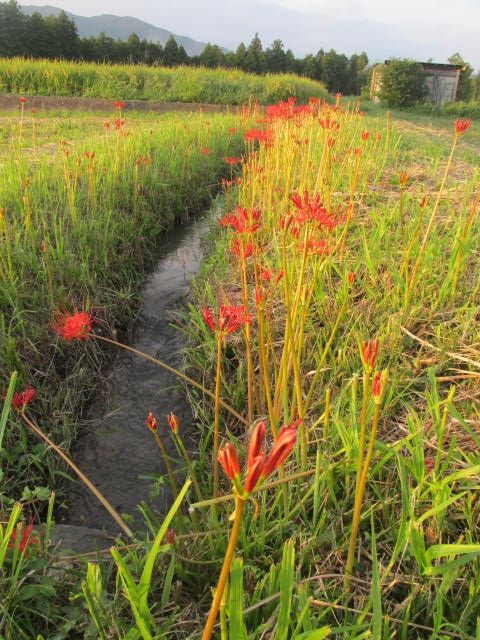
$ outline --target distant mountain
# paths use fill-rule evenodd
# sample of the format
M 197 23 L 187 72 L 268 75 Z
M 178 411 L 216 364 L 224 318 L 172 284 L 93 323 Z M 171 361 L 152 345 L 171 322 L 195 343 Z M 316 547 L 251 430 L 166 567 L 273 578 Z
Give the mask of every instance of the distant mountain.
M 136 33 L 139 38 L 165 45 L 170 36 L 174 37 L 178 45 L 183 45 L 188 55 L 200 55 L 207 43 L 200 42 L 185 36 L 180 36 L 133 17 L 123 17 L 107 14 L 90 17 L 79 16 L 66 11 L 65 13 L 74 21 L 81 37 L 97 36 L 102 32 L 115 39 L 126 40 L 130 34 Z M 23 12 L 28 15 L 38 12 L 43 16 L 60 14 L 61 9 L 50 5 L 42 6 L 20 5 Z

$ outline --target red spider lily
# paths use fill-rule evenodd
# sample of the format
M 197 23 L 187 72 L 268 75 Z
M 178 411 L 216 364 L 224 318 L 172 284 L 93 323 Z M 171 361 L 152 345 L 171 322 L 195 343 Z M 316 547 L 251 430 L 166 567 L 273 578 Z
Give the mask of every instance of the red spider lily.
M 367 368 L 372 369 L 375 363 L 378 351 L 378 338 L 376 338 L 372 341 L 367 341 L 369 342 L 362 341 L 362 345 L 361 354 L 363 365 Z
M 272 275 L 270 271 L 271 270 L 265 269 L 267 268 L 262 268 L 259 273 L 259 276 L 261 280 L 264 280 L 270 284 Z
M 380 396 L 381 390 L 381 379 L 380 372 L 376 372 L 374 375 L 372 382 L 372 392 L 373 396 L 377 398 Z
M 157 422 L 152 412 L 149 412 L 149 413 L 145 422 L 146 427 L 152 432 L 157 430 Z
M 241 253 L 240 244 L 237 238 L 235 237 L 232 242 L 231 247 L 232 252 L 234 253 L 236 257 L 240 257 Z M 248 242 L 245 247 L 242 258 L 245 259 L 251 256 L 253 252 L 253 246 L 251 242 Z
M 239 164 L 242 160 L 242 159 L 238 157 L 229 156 L 224 158 L 225 163 L 229 165 L 234 165 Z
M 171 413 L 167 415 L 167 421 L 170 429 L 172 433 L 176 435 L 178 434 L 179 424 L 178 418 L 175 414 L 171 412 Z
M 350 285 L 354 285 L 353 284 L 355 280 L 355 273 L 354 273 L 350 271 L 348 272 L 347 273 L 347 280 Z
M 340 128 L 340 124 L 336 121 L 330 118 L 330 114 L 329 116 L 328 112 L 325 118 L 321 118 L 319 119 L 319 123 L 322 129 L 331 130 L 337 130 Z
M 234 332 L 244 324 L 250 322 L 250 318 L 246 313 L 243 305 L 237 306 L 239 307 L 233 306 L 221 305 L 219 309 L 219 314 L 216 325 L 210 310 L 206 307 L 203 307 L 203 317 L 206 324 L 212 332 L 216 332 L 228 335 Z
M 337 224 L 332 214 L 328 214 L 326 209 L 321 204 L 319 193 L 314 193 L 310 200 L 308 190 L 305 189 L 303 199 L 297 192 L 290 196 L 291 201 L 295 208 L 293 216 L 293 227 L 292 232 L 296 232 L 297 228 L 308 222 L 316 222 L 319 227 L 324 227 L 330 230 Z
M 463 119 L 456 119 L 454 123 L 454 130 L 457 135 L 460 134 L 464 133 L 469 127 L 471 123 L 470 119 L 461 120 Z
M 23 106 L 26 102 L 26 98 L 23 96 L 22 95 L 19 99 L 19 103 Z
M 18 543 L 18 548 L 20 553 L 24 553 L 29 545 L 34 544 L 39 544 L 39 538 L 31 536 L 33 528 L 33 524 L 30 524 L 26 527 L 21 529 L 21 537 Z M 12 532 L 9 544 L 8 545 L 9 548 L 14 549 L 17 544 L 17 528 L 12 531 Z
M 282 427 L 274 444 L 266 460 L 261 473 L 261 478 L 266 479 L 283 463 L 290 453 L 295 444 L 297 436 L 297 430 L 301 420 L 297 419 L 289 425 Z
M 30 387 L 23 391 L 14 393 L 12 399 L 11 404 L 12 408 L 18 410 L 22 410 L 36 398 L 36 392 L 34 388 Z M 3 399 L 7 398 L 6 397 L 6 393 L 3 393 Z
M 219 224 L 223 227 L 232 227 L 236 233 L 253 233 L 259 229 L 260 225 L 259 219 L 260 221 L 261 214 L 259 210 L 255 208 L 247 209 L 237 205 L 236 211 L 225 215 L 221 218 Z
M 110 127 L 110 121 L 108 120 L 104 120 L 103 125 L 104 128 L 107 129 Z
M 261 454 L 265 437 L 266 428 L 265 423 L 262 421 L 258 422 L 251 434 L 249 443 L 248 447 L 247 468 L 250 468 L 258 457 Z
M 238 460 L 235 448 L 232 444 L 229 443 L 223 448 L 219 450 L 218 456 L 218 460 L 227 476 L 232 482 L 238 479 L 240 474 Z
M 398 175 L 398 179 L 400 187 L 403 188 L 406 186 L 408 179 L 409 176 L 408 175 L 406 171 L 401 171 Z
M 253 128 L 244 132 L 244 141 L 253 141 L 257 140 L 259 143 L 263 143 L 267 145 L 267 146 L 271 144 L 272 140 L 272 131 L 268 129 L 262 130 L 264 129 L 257 129 Z
M 262 476 L 263 471 L 265 463 L 265 455 L 263 452 L 254 458 L 247 468 L 247 474 L 244 486 L 244 491 L 248 494 L 253 490 L 260 480 Z
M 119 131 L 123 128 L 124 124 L 124 120 L 120 119 L 116 119 L 114 122 L 115 128 L 118 132 Z
M 162 544 L 168 544 L 172 545 L 174 544 L 176 535 L 174 530 L 170 528 L 165 533 L 165 535 L 162 541 Z
M 75 311 L 74 313 L 62 312 L 57 313 L 51 324 L 53 331 L 60 337 L 66 341 L 79 340 L 87 340 L 91 331 L 93 319 L 91 313 L 81 310 L 83 311 Z
M 330 253 L 330 249 L 327 245 L 324 240 L 316 240 L 312 238 L 306 243 L 300 243 L 297 248 L 303 252 L 306 248 L 308 253 L 312 254 L 321 255 L 327 255 Z
M 361 137 L 362 137 L 362 141 L 367 141 L 369 137 L 369 132 L 367 131 L 363 131 Z
M 245 485 L 241 487 L 238 461 L 235 448 L 232 444 L 228 444 L 220 450 L 218 459 L 226 474 L 233 483 L 237 492 L 245 497 L 254 490 L 258 483 L 268 478 L 286 459 L 295 445 L 299 420 L 295 420 L 290 425 L 282 427 L 267 457 L 262 450 L 265 436 L 265 422 L 259 422 L 253 430 L 249 442 Z
M 122 111 L 125 106 L 125 102 L 121 101 L 116 101 L 114 102 L 114 106 L 117 110 Z
M 207 147 L 201 146 L 199 150 L 202 155 L 209 155 L 209 149 Z

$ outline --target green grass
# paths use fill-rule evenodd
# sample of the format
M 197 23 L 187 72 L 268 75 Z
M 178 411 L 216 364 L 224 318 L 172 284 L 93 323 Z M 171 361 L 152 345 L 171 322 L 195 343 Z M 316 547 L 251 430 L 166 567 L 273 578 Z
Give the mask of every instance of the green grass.
M 138 65 L 114 65 L 42 60 L 27 60 L 19 58 L 0 60 L 0 94 L 78 96 L 119 100 L 137 100 L 190 102 L 235 105 L 256 101 L 266 105 L 293 96 L 304 103 L 310 96 L 328 99 L 328 93 L 322 84 L 293 74 L 269 74 L 260 76 L 236 70 L 183 67 L 175 68 L 155 68 Z
M 475 122 L 459 141 L 415 283 L 408 295 L 400 269 L 408 241 L 413 239 L 410 269 L 420 250 L 420 242 L 436 199 L 452 142 L 452 121 L 394 113 L 389 130 L 384 110 L 370 114 L 343 116 L 340 130 L 320 130 L 316 119 L 275 125 L 275 145 L 261 148 L 245 169 L 239 190 L 226 195 L 229 211 L 239 204 L 260 207 L 262 226 L 253 238 L 260 249 L 255 259 L 275 273 L 282 267 L 280 218 L 292 210 L 288 195 L 307 187 L 312 196 L 320 166 L 329 168 L 319 186 L 324 203 L 341 219 L 330 240 L 339 240 L 345 228 L 346 206 L 353 203 L 353 214 L 346 235 L 345 252 L 335 251 L 326 258 L 312 258 L 304 275 L 307 288 L 319 260 L 322 272 L 314 287 L 300 358 L 301 398 L 305 399 L 314 379 L 312 399 L 304 417 L 308 438 L 307 470 L 302 476 L 300 446 L 285 464 L 286 492 L 272 485 L 258 491 L 246 505 L 236 556 L 230 568 L 230 586 L 219 617 L 223 640 L 252 640 L 389 639 L 476 640 L 480 637 L 480 509 L 477 498 L 480 467 L 480 419 L 479 400 L 480 336 L 478 320 L 480 223 L 477 210 L 465 241 L 461 235 L 479 184 L 478 155 L 480 128 Z M 176 531 L 175 542 L 159 544 L 165 521 L 152 510 L 145 509 L 147 535 L 137 545 L 118 545 L 111 558 L 97 570 L 93 565 L 62 574 L 62 595 L 45 594 L 53 622 L 42 620 L 38 601 L 32 602 L 31 615 L 46 637 L 109 638 L 200 638 L 227 543 L 232 503 L 229 482 L 223 477 L 222 491 L 227 497 L 215 506 L 210 502 L 196 505 L 198 528 L 187 509 L 167 516 Z M 231 232 L 215 229 L 210 240 L 210 251 L 193 291 L 192 303 L 182 327 L 190 336 L 186 362 L 192 375 L 213 390 L 216 370 L 216 341 L 201 318 L 202 303 L 216 310 L 220 303 L 239 299 L 239 261 L 231 250 Z M 363 500 L 353 576 L 347 589 L 344 574 L 355 497 L 362 396 L 362 367 L 358 343 L 379 336 L 378 368 L 389 368 L 390 375 Z M 288 267 L 292 287 L 272 287 L 269 353 L 271 392 L 276 391 L 281 353 L 286 341 L 286 296 L 295 294 L 301 267 L 296 239 L 288 236 Z M 245 341 L 240 331 L 227 338 L 222 361 L 221 395 L 244 415 L 248 392 Z M 194 465 L 203 495 L 211 496 L 211 439 L 213 408 L 209 399 L 191 391 L 199 430 Z M 258 315 L 253 302 L 252 258 L 247 259 L 255 387 L 261 399 L 265 390 L 259 377 Z M 244 426 L 222 409 L 222 439 L 235 443 L 242 466 L 249 437 Z M 299 402 L 292 370 L 281 388 L 280 422 L 289 422 Z M 27 587 L 55 563 L 32 550 L 25 565 Z M 71 361 L 83 362 L 90 349 L 76 344 Z M 336 135 L 329 166 L 324 164 L 326 139 Z M 370 131 L 361 157 L 350 151 L 361 146 L 361 130 Z M 399 173 L 407 172 L 401 216 Z M 17 577 L 7 573 L 6 585 L 23 590 Z M 460 251 L 462 268 L 454 291 L 455 268 Z M 268 408 L 255 406 L 255 418 L 265 418 Z M 365 405 L 368 423 L 374 410 L 372 399 Z M 191 505 L 197 498 L 190 488 L 184 501 Z M 347 287 L 346 273 L 355 272 L 355 283 Z M 20 620 L 26 630 L 25 605 L 20 605 Z M 180 425 L 180 434 L 189 433 L 192 425 Z M 355 183 L 355 158 L 362 157 Z M 148 218 L 148 209 L 140 213 L 137 224 Z M 72 284 L 66 294 L 80 295 Z M 331 394 L 327 413 L 326 390 Z
M 0 115 L 0 125 L 5 135 L 0 147 L 0 233 L 2 245 L 0 260 L 0 394 L 7 386 L 11 371 L 19 371 L 17 389 L 34 385 L 38 392 L 37 415 L 49 418 L 48 427 L 59 443 L 69 447 L 82 406 L 100 378 L 101 350 L 90 345 L 79 359 L 80 351 L 63 347 L 53 336 L 49 324 L 55 311 L 85 305 L 108 326 L 120 329 L 127 324 L 136 304 L 136 290 L 148 266 L 152 264 L 161 233 L 207 206 L 220 187 L 219 178 L 230 173 L 223 156 L 237 154 L 242 148 L 243 121 L 235 116 L 176 115 L 129 117 L 118 132 L 111 117 L 106 129 L 104 116 L 93 114 L 34 114 L 27 113 L 22 123 L 19 113 Z M 59 467 L 38 442 L 30 443 L 19 424 L 6 429 L 2 459 L 2 494 L 6 501 L 34 495 L 48 496 L 45 488 L 59 483 Z

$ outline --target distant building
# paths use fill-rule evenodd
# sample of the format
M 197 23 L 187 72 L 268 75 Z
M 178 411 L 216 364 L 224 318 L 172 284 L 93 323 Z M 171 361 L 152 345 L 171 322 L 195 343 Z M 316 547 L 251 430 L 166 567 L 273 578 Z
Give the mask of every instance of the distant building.
M 460 73 L 463 68 L 463 65 L 447 64 L 441 64 L 426 62 L 420 62 L 426 77 L 426 83 L 428 91 L 427 95 L 425 99 L 438 105 L 447 102 L 451 102 L 455 101 L 459 81 Z M 382 64 L 377 64 L 373 66 L 372 79 L 370 89 L 370 99 L 376 101 L 380 100 L 377 95 L 381 85 L 381 74 Z M 390 61 L 386 60 L 384 64 L 388 65 Z

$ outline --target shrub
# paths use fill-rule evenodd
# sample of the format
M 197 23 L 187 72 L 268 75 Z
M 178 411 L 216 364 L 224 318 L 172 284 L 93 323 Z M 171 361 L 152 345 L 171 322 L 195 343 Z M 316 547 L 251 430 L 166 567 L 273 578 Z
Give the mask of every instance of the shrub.
M 421 64 L 411 60 L 405 59 L 393 59 L 387 64 L 383 65 L 381 72 L 381 85 L 379 91 L 379 97 L 387 103 L 389 107 L 410 107 L 421 101 L 427 95 L 427 90 L 425 76 Z

